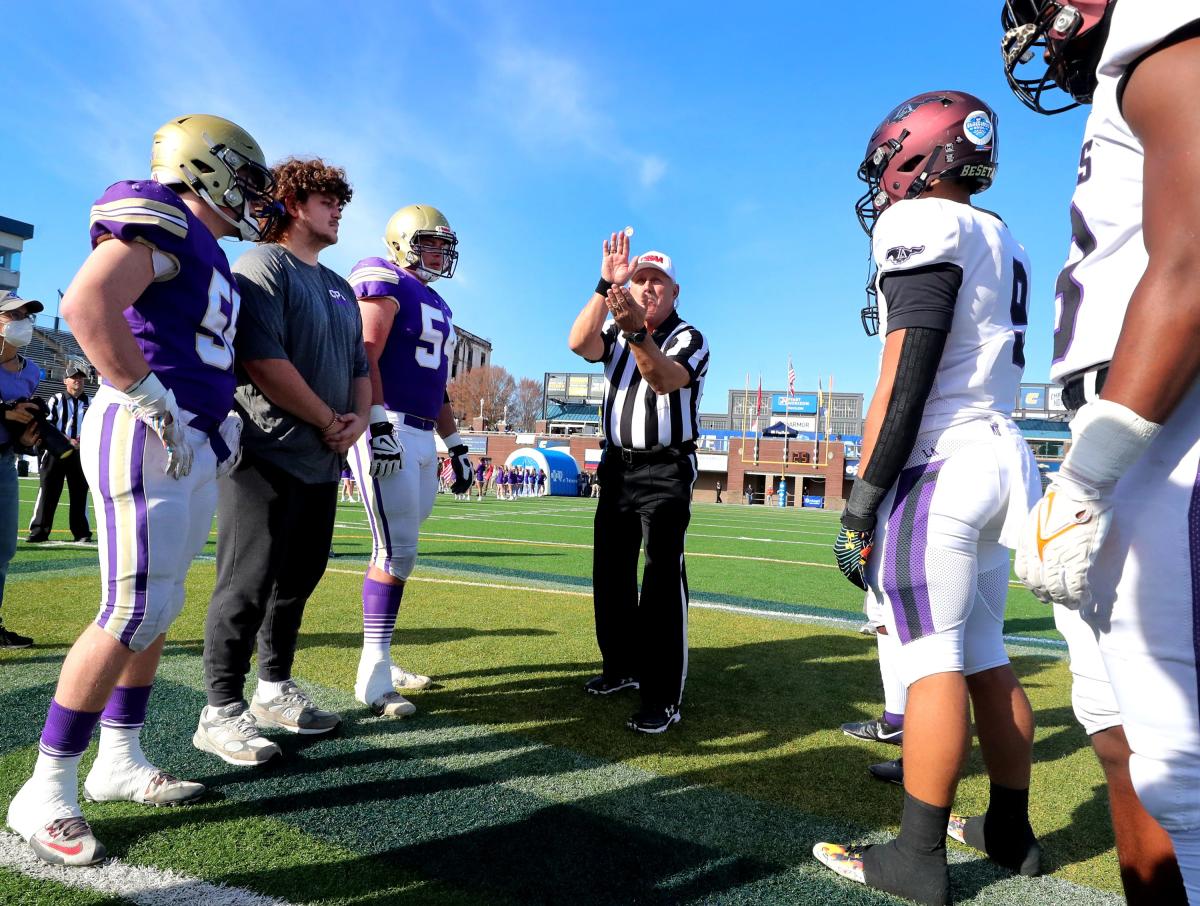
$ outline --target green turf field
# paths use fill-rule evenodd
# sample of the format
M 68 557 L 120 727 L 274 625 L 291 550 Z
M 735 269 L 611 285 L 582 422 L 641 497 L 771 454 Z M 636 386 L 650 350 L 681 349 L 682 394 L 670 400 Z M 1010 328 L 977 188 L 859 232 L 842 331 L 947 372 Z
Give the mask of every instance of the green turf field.
M 637 700 L 588 699 L 579 686 L 597 670 L 589 588 L 592 501 L 559 499 L 469 502 L 440 497 L 422 536 L 420 564 L 404 600 L 394 652 L 397 661 L 435 677 L 435 687 L 412 696 L 421 711 L 406 722 L 378 719 L 354 705 L 351 693 L 361 635 L 359 588 L 369 540 L 362 506 L 342 505 L 329 572 L 309 605 L 295 672 L 323 704 L 344 710 L 343 735 L 313 742 L 284 738 L 285 762 L 262 772 L 233 768 L 194 750 L 189 742 L 203 698 L 200 660 L 203 614 L 214 577 L 211 561 L 193 566 L 187 606 L 169 641 L 143 742 L 159 766 L 210 784 L 213 793 L 199 805 L 159 811 L 130 804 L 85 804 L 85 812 L 117 861 L 95 870 L 43 869 L 11 835 L 0 836 L 0 903 L 676 903 L 887 903 L 895 900 L 840 880 L 811 860 L 811 845 L 821 839 L 878 839 L 896 828 L 901 791 L 868 779 L 865 765 L 897 755 L 893 747 L 856 742 L 837 732 L 840 722 L 878 715 L 882 704 L 873 641 L 856 634 L 861 597 L 829 564 L 836 517 L 817 512 L 697 504 L 688 538 L 691 654 L 683 723 L 662 737 L 635 736 L 621 726 Z M 981 904 L 1120 902 L 1102 773 L 1070 711 L 1069 678 L 1048 610 L 1014 587 L 1008 605 L 1014 658 L 1038 717 L 1031 819 L 1046 849 L 1048 877 L 1017 880 L 952 843 L 956 902 Z M 12 627 L 38 638 L 32 650 L 0 653 L 0 803 L 5 803 L 27 774 L 60 659 L 98 601 L 94 548 L 68 544 L 21 546 L 10 573 L 3 614 Z M 960 790 L 958 807 L 971 812 L 985 806 L 987 782 L 976 752 Z M 24 523 L 37 486 L 26 481 Z

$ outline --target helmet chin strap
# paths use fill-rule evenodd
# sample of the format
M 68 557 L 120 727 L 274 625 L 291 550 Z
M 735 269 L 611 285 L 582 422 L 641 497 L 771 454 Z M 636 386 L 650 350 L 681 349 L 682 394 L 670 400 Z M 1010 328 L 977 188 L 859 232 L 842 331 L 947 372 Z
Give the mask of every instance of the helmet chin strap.
M 255 241 L 261 238 L 261 232 L 255 222 L 249 216 L 249 200 L 243 201 L 243 213 L 242 218 L 234 218 L 225 213 L 221 205 L 214 200 L 201 179 L 186 166 L 182 166 L 181 169 L 187 177 L 186 183 L 191 190 L 196 193 L 215 214 L 235 229 L 240 238 L 247 241 Z

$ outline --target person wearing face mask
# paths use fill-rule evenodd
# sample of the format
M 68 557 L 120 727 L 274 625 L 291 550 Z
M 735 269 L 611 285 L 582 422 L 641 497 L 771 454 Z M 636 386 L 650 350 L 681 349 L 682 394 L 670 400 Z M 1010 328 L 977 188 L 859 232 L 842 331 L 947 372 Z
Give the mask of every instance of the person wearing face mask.
M 691 492 L 698 473 L 696 457 L 697 413 L 709 360 L 709 347 L 701 332 L 680 318 L 676 310 L 680 289 L 671 257 L 661 252 L 647 252 L 630 260 L 629 229 L 604 241 L 600 281 L 572 327 L 568 340 L 571 350 L 590 362 L 603 362 L 605 378 L 602 425 L 607 444 L 596 474 L 604 488 L 595 516 L 593 582 L 597 639 L 603 659 L 602 673 L 585 683 L 585 692 L 599 696 L 640 687 L 642 707 L 626 724 L 632 731 L 661 734 L 678 721 L 687 667 L 687 583 L 683 539 L 690 519 Z M 645 566 L 638 600 L 637 563 L 644 542 Z
M 9 564 L 15 554 L 19 499 L 16 466 L 16 454 L 37 444 L 36 406 L 31 402 L 15 402 L 32 398 L 41 378 L 38 365 L 19 354 L 19 350 L 31 341 L 33 334 L 33 315 L 44 309 L 39 301 L 21 299 L 12 292 L 0 298 L 0 398 L 3 410 L 0 420 L 0 605 L 3 599 L 4 584 Z M 33 640 L 6 628 L 0 611 L 0 648 L 25 648 L 33 645 Z

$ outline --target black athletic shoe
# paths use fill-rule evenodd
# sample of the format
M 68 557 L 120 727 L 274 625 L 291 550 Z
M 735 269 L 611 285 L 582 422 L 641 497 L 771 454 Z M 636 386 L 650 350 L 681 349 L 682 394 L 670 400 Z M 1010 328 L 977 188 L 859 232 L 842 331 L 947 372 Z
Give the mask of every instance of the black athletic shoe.
M 30 534 L 25 539 L 25 543 L 43 543 L 49 540 L 48 534 Z
M 0 620 L 0 648 L 19 649 L 31 647 L 33 643 L 33 639 L 19 634 L 7 629 L 4 625 L 2 620 Z
M 588 694 L 597 695 L 607 695 L 627 689 L 639 689 L 640 685 L 637 679 L 630 677 L 612 679 L 600 674 L 586 682 L 583 688 Z
M 628 728 L 637 732 L 652 734 L 659 734 L 667 731 L 671 725 L 680 721 L 681 717 L 678 707 L 674 705 L 669 705 L 664 707 L 644 709 L 631 716 L 627 723 Z
M 848 723 L 841 725 L 842 732 L 849 736 L 869 741 L 874 741 L 897 745 L 902 745 L 902 728 L 894 726 L 882 719 Z
M 76 538 L 73 540 L 77 543 L 94 543 L 94 538 L 92 534 L 88 534 Z
M 903 786 L 903 759 L 896 759 L 875 764 L 869 765 L 868 770 L 873 777 L 881 781 Z

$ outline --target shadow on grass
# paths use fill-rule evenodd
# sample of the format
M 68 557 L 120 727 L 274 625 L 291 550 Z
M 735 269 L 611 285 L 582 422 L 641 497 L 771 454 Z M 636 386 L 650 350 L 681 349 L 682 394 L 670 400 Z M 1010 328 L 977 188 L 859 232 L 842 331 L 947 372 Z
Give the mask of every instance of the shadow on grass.
M 1043 617 L 1033 618 L 1010 618 L 1005 621 L 1004 632 L 1010 635 L 1017 635 L 1035 632 L 1057 632 L 1052 614 Z

